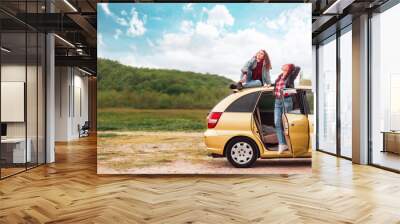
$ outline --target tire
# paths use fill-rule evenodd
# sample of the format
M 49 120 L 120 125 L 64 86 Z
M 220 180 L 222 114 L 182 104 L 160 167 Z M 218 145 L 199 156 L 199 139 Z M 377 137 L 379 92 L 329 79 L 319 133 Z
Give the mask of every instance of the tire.
M 252 166 L 257 159 L 258 157 L 258 152 L 259 154 L 258 148 L 253 141 L 248 138 L 244 137 L 238 137 L 240 138 L 235 138 L 228 143 L 226 151 L 226 156 L 228 160 L 234 167 L 239 168 L 247 168 Z

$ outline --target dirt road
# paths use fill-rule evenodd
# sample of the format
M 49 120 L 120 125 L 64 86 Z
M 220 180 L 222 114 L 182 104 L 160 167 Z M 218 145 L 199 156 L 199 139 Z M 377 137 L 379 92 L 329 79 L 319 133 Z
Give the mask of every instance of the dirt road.
M 286 159 L 264 160 L 258 160 L 254 167 L 245 169 L 233 168 L 225 158 L 213 158 L 208 156 L 205 150 L 202 133 L 195 132 L 191 133 L 181 132 L 99 132 L 98 137 L 98 173 L 101 174 L 283 174 L 306 173 L 311 172 L 311 159 Z

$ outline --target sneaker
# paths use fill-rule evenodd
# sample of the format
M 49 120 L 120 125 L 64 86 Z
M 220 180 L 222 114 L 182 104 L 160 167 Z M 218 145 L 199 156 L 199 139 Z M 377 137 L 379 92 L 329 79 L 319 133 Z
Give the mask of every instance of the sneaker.
M 287 150 L 288 148 L 288 146 L 286 145 L 279 145 L 278 148 L 278 153 L 281 154 L 282 152 Z
M 243 86 L 241 82 L 238 82 L 237 85 L 237 89 L 239 90 L 243 89 Z
M 237 89 L 237 85 L 236 84 L 232 84 L 228 87 L 231 89 Z

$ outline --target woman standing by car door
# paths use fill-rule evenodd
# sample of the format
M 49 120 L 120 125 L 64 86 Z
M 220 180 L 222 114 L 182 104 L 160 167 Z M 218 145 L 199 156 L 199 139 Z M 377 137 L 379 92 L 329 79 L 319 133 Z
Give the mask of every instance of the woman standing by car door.
M 289 77 L 296 67 L 292 64 L 286 64 L 282 66 L 282 73 L 278 77 L 275 82 L 275 86 L 274 93 L 275 97 L 274 116 L 274 121 L 279 145 L 278 148 L 279 154 L 288 149 L 284 135 L 283 128 L 282 119 L 282 115 L 284 111 L 283 105 L 287 111 L 291 111 L 293 106 L 293 102 L 291 96 L 287 95 L 283 95 L 282 89 L 289 87 L 292 87 L 292 83 L 288 83 L 294 81 Z
M 241 77 L 239 82 L 235 84 L 231 84 L 230 89 L 238 89 L 254 87 L 264 86 L 268 86 L 272 83 L 270 77 L 271 63 L 268 55 L 265 50 L 260 50 L 247 62 L 241 70 Z

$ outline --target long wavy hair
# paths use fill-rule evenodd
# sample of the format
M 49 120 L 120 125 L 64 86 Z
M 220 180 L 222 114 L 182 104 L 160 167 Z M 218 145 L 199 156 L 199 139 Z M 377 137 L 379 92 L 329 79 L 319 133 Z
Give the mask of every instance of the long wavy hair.
M 271 62 L 268 54 L 266 51 L 267 50 L 261 49 L 260 52 L 261 50 L 264 54 L 264 65 L 267 67 L 265 68 L 271 70 L 272 68 Z
M 282 66 L 287 66 L 288 68 L 287 74 L 291 74 L 293 71 L 295 67 L 295 65 L 293 64 L 286 64 Z

